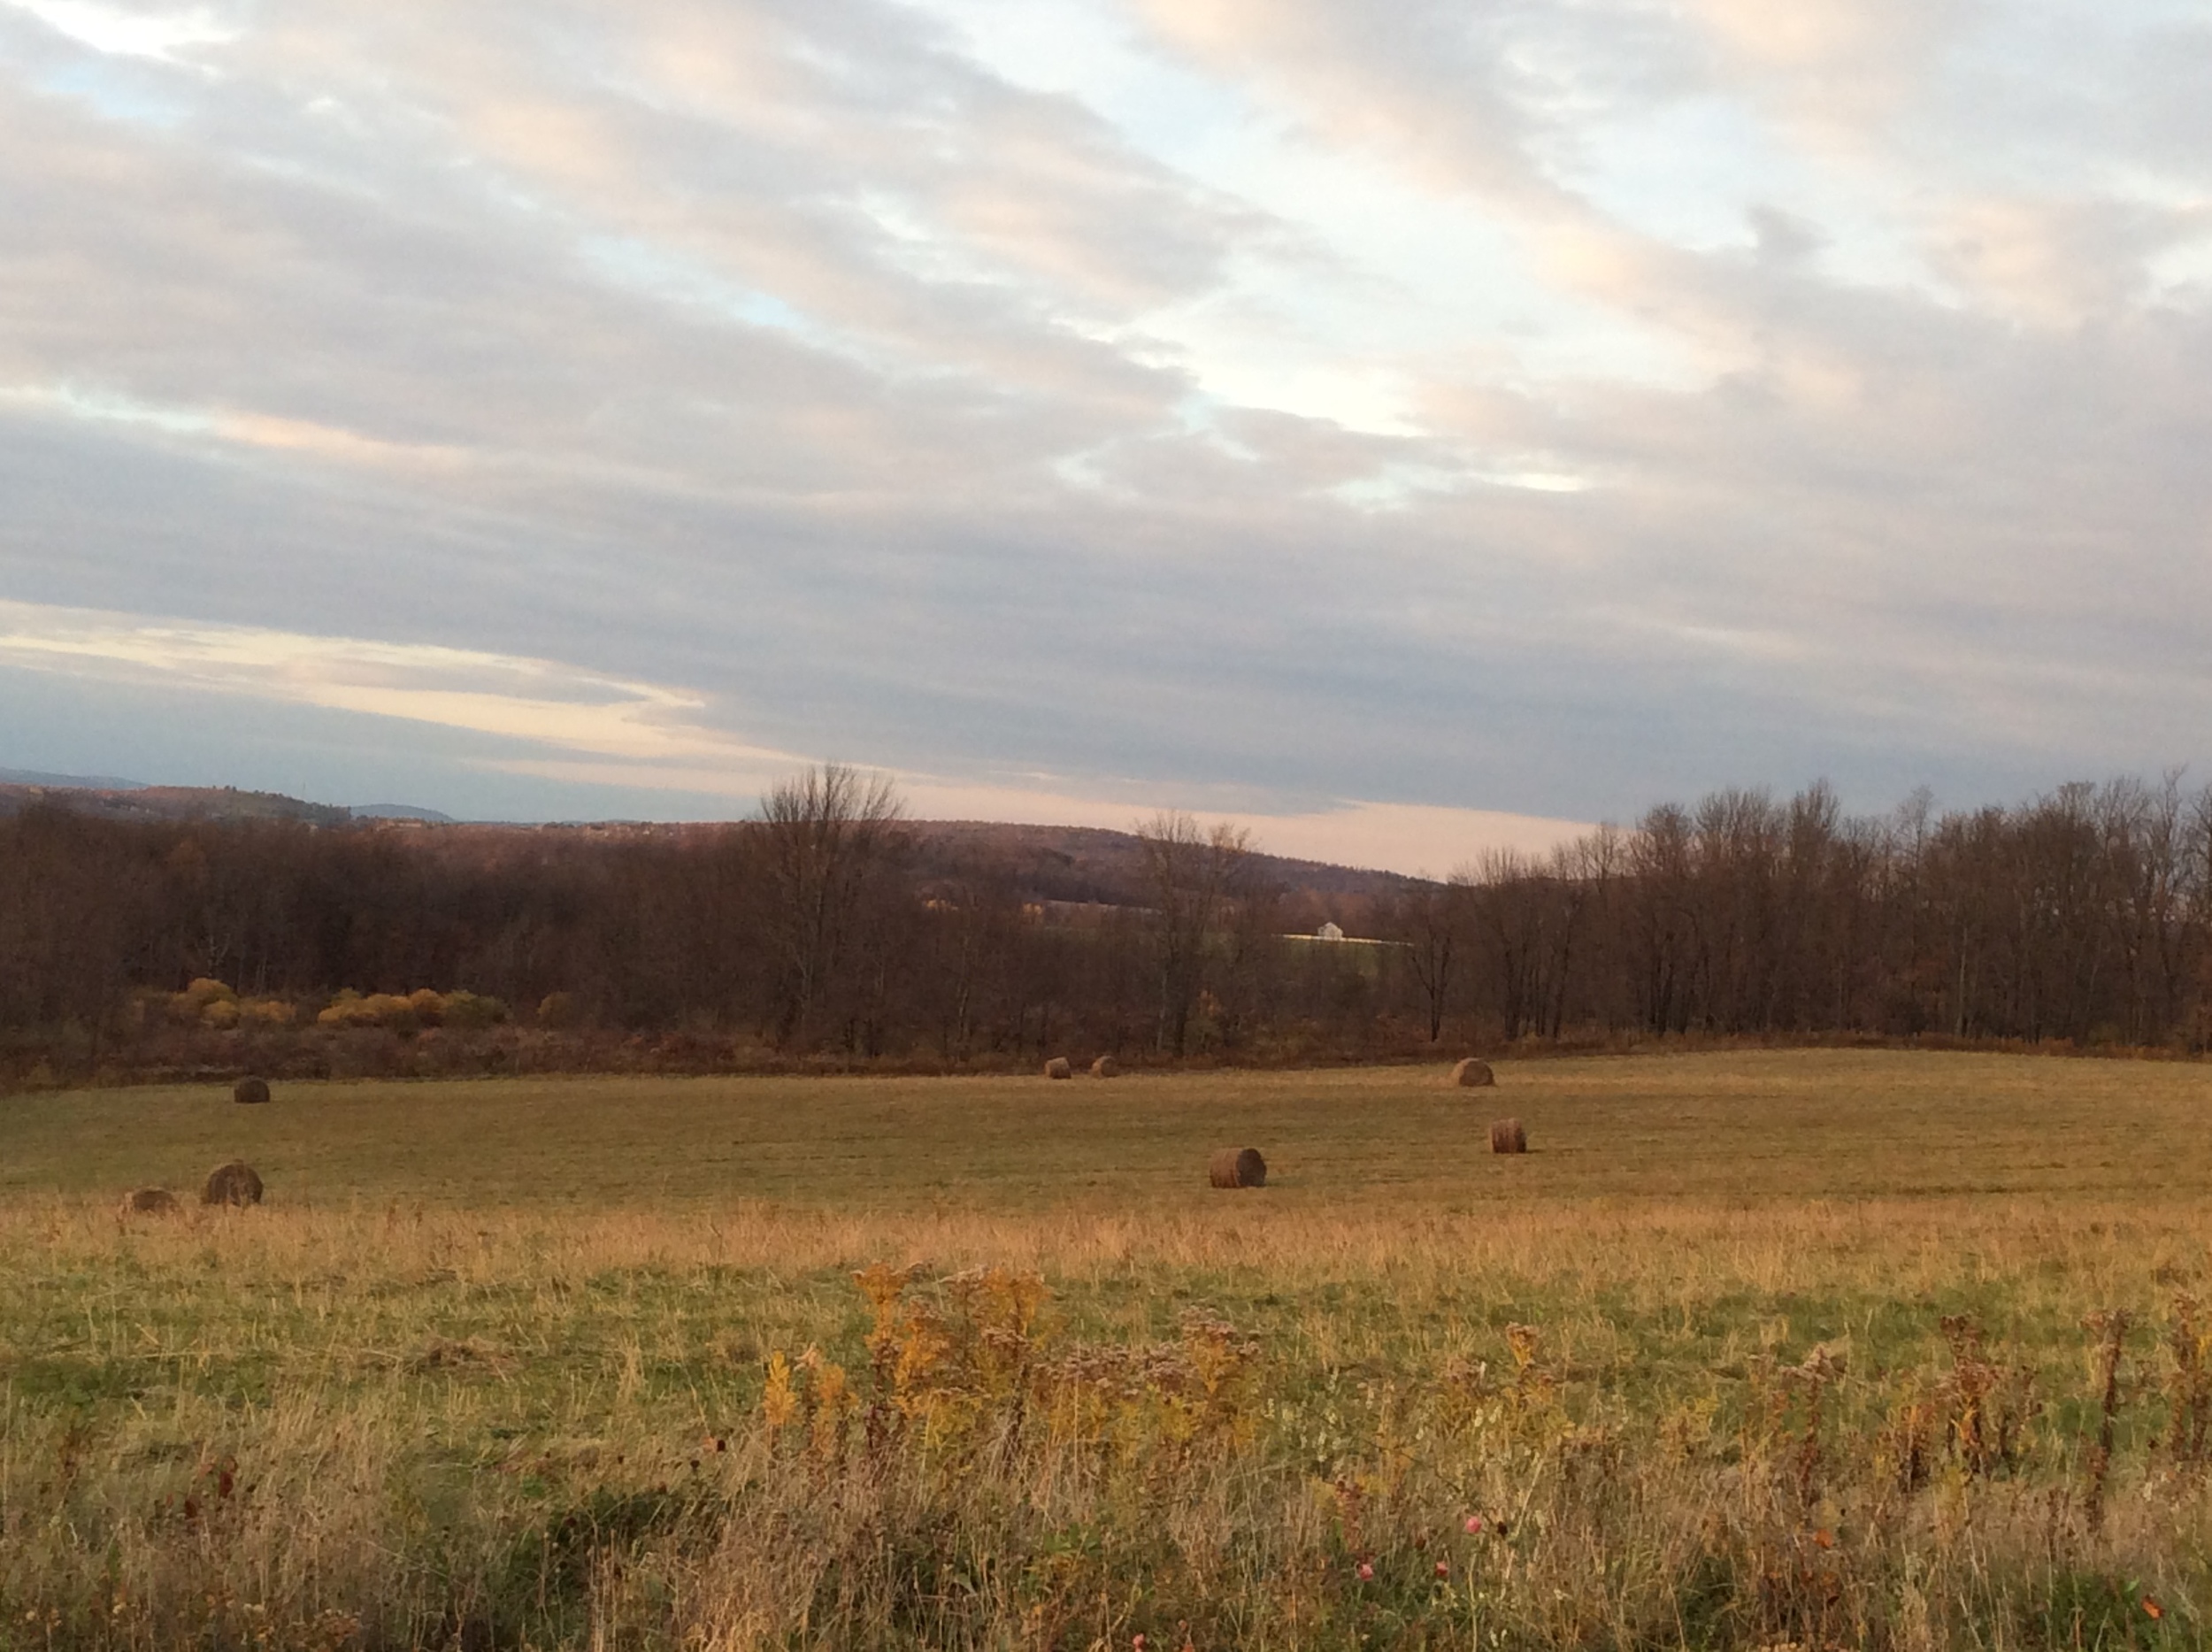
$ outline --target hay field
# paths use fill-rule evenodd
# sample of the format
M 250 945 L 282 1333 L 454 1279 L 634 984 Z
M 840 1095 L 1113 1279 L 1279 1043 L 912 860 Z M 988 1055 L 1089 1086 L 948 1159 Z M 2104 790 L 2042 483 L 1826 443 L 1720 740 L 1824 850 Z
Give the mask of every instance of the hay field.
M 1496 1091 L 1451 1090 L 1438 1069 L 1022 1080 L 611 1080 L 283 1087 L 271 1107 L 236 1107 L 224 1087 L 17 1097 L 0 1104 L 0 1646 L 1348 1646 L 2199 1645 L 2212 1617 L 2212 1319 L 2195 1304 L 2212 1275 L 2212 1068 L 1885 1051 L 1777 1053 L 1503 1064 Z M 254 1163 L 271 1190 L 260 1210 L 121 1220 L 116 1198 L 144 1182 L 184 1191 L 231 1156 Z M 1208 1153 L 1248 1144 L 1268 1155 L 1264 1190 L 1208 1190 Z M 1509 1111 L 1528 1126 L 1530 1155 L 1493 1157 L 1486 1126 Z
M 704 1210 L 762 1200 L 850 1211 L 929 1209 L 1189 1212 L 1208 1152 L 1218 1145 L 1257 1145 L 1270 1156 L 1269 1208 L 1344 1214 L 1379 1197 L 1402 1215 L 1586 1199 L 1741 1201 L 2006 1194 L 2191 1199 L 2211 1180 L 2212 1066 L 1817 1049 L 1509 1065 L 1498 1091 L 1454 1091 L 1429 1067 L 1128 1076 L 1054 1087 L 1031 1078 L 499 1080 L 461 1082 L 284 1084 L 280 1106 L 238 1107 L 225 1085 L 18 1096 L 0 1106 L 0 1199 L 51 1193 L 104 1195 L 138 1182 L 181 1182 L 234 1153 L 251 1159 L 287 1206 L 401 1201 L 474 1210 Z M 1537 1150 L 1524 1164 L 1495 1164 L 1487 1151 L 1486 1124 L 1509 1112 L 1525 1119 Z

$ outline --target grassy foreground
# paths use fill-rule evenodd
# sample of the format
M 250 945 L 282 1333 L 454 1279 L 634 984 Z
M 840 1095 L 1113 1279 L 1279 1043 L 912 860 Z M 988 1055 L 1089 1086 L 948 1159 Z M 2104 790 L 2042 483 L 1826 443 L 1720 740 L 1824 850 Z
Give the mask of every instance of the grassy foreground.
M 2200 1646 L 2212 1620 L 2212 1068 L 1949 1055 L 1810 1052 L 1536 1064 L 1502 1069 L 1497 1093 L 1450 1091 L 1436 1070 L 1034 1080 L 691 1080 L 292 1086 L 258 1110 L 208 1089 L 19 1097 L 0 1104 L 0 1647 L 492 1646 L 1330 1647 Z M 185 1190 L 233 1154 L 253 1161 L 271 1190 L 260 1210 L 119 1219 L 117 1195 L 150 1181 Z M 1269 1155 L 1268 1187 L 1225 1194 L 1202 1185 L 1209 1149 L 1249 1143 Z M 1494 1159 L 1484 1126 L 1505 1111 L 1525 1120 L 1535 1152 Z

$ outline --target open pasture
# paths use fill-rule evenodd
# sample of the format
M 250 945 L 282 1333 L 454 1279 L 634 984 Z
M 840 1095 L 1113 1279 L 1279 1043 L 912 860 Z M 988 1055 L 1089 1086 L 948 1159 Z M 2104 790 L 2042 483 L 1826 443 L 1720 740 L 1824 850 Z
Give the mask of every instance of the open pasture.
M 1866 1051 L 1507 1064 L 1495 1090 L 1452 1090 L 1439 1068 L 1043 1080 L 572 1080 L 281 1087 L 272 1106 L 238 1107 L 224 1087 L 22 1096 L 0 1105 L 0 1645 L 1053 1646 L 1346 1646 L 2200 1645 L 2212 1610 L 2212 1333 L 2194 1298 L 2212 1295 L 2212 1068 Z M 190 1203 L 208 1167 L 235 1156 L 262 1172 L 269 1202 L 235 1212 Z M 1207 1155 L 1249 1144 L 1269 1157 L 1263 1190 L 1210 1190 Z M 119 1193 L 151 1182 L 188 1195 L 181 1217 L 119 1218 Z M 1486 1126 L 1509 1112 L 1528 1126 L 1530 1154 L 1493 1156 Z
M 388 1203 L 468 1210 L 700 1211 L 763 1201 L 841 1211 L 1064 1211 L 1176 1216 L 1222 1207 L 1192 1197 L 1215 1147 L 1257 1145 L 1270 1161 L 1266 1199 L 1237 1214 L 1345 1215 L 1379 1206 L 1402 1217 L 1578 1200 L 1740 1202 L 1990 1194 L 2193 1201 L 2212 1183 L 2212 1069 L 2193 1064 L 2097 1062 L 1883 1051 L 1804 1051 L 1519 1063 L 1495 1090 L 1450 1089 L 1438 1067 L 1133 1075 L 1056 1086 L 1032 1078 L 553 1079 L 436 1083 L 293 1083 L 271 1108 L 238 1107 L 218 1085 L 19 1096 L 0 1107 L 0 1196 L 108 1194 L 144 1182 L 182 1184 L 232 1154 L 250 1158 L 285 1206 Z M 1527 1124 L 1536 1151 L 1510 1165 L 1489 1155 L 1487 1123 L 1510 1112 Z

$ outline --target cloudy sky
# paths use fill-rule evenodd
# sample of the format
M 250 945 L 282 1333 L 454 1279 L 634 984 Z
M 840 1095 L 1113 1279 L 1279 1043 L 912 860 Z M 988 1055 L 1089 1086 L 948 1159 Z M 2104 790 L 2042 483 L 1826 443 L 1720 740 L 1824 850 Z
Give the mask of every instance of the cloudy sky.
M 0 0 L 0 766 L 250 786 L 505 818 L 732 816 L 800 762 L 833 758 L 896 772 L 918 813 L 1124 824 L 1160 805 L 1250 819 L 1266 847 L 1440 872 L 1486 842 L 1524 841 L 1714 787 L 1834 781 L 1852 806 L 1883 809 L 1919 783 L 1958 804 L 2212 756 L 2212 0 L 572 0 L 159 4 Z

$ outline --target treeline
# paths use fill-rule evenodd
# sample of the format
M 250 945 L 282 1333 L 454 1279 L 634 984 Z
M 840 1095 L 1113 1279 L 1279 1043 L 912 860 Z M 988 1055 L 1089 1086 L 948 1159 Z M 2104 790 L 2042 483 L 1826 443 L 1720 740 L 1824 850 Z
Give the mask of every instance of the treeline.
M 657 1040 L 710 1065 L 744 1054 L 990 1064 L 1064 1052 L 1279 1062 L 1403 1053 L 1428 1047 L 1682 1035 L 1945 1037 L 2204 1049 L 2212 1022 L 2212 793 L 2185 794 L 2177 780 L 2069 786 L 2013 808 L 1938 814 L 1922 795 L 1885 818 L 1847 817 L 1825 786 L 1786 800 L 1732 791 L 1596 832 L 1543 858 L 1488 854 L 1447 883 L 1409 886 L 1398 896 L 1319 898 L 1266 883 L 1242 834 L 1162 816 L 1141 832 L 1141 871 L 1124 903 L 1066 909 L 1033 901 L 1002 858 L 922 857 L 887 786 L 831 767 L 780 786 L 750 822 L 664 830 L 319 826 L 285 821 L 113 822 L 42 805 L 0 823 L 0 1032 L 19 1073 L 34 1053 L 60 1070 L 244 1059 L 252 1040 L 290 1037 L 311 1065 L 313 1039 L 396 1034 L 328 1008 L 337 995 L 468 995 L 500 1007 L 472 1011 L 466 1034 L 488 1047 L 529 1034 Z M 177 1006 L 228 1002 L 192 984 L 220 983 L 252 1008 L 202 1024 Z M 1298 939 L 1325 918 L 1343 925 L 1353 943 Z
M 50 803 L 0 822 L 0 1027 L 22 1068 L 35 1049 L 53 1066 L 189 1063 L 220 1032 L 227 1049 L 276 1036 L 271 1005 L 291 1005 L 290 1026 L 314 1036 L 371 1033 L 340 995 L 394 998 L 460 991 L 502 1003 L 508 1028 L 562 1034 L 581 1048 L 596 1033 L 668 1034 L 682 1062 L 749 1049 L 860 1059 L 1015 1060 L 1061 1047 L 1179 1056 L 1208 1050 L 1267 1060 L 1296 1055 L 1263 1046 L 1268 1031 L 1340 1022 L 1341 960 L 1290 957 L 1275 930 L 1309 916 L 1280 891 L 1253 887 L 1241 837 L 1164 818 L 1143 839 L 1141 899 L 1045 914 L 1002 859 L 983 853 L 923 858 L 887 786 L 831 767 L 777 788 L 757 819 L 722 826 L 651 829 L 351 826 L 334 830 L 280 820 L 153 822 L 95 819 Z M 1355 1028 L 1371 1019 L 1371 983 L 1354 966 Z
M 1936 814 L 1924 792 L 1886 818 L 1847 818 L 1825 784 L 1779 803 L 1763 792 L 1720 792 L 1694 807 L 1659 806 L 1630 830 L 1602 828 L 1540 860 L 1494 854 L 1445 888 L 1422 891 L 1402 903 L 1397 921 L 1432 1029 L 1470 1013 L 1499 1038 L 1558 1037 L 1575 1029 L 1773 1036 L 1846 1033 L 2205 1049 L 2212 1016 L 2212 789 L 2189 795 L 2171 775 L 2160 783 L 2071 784 L 2017 806 Z

